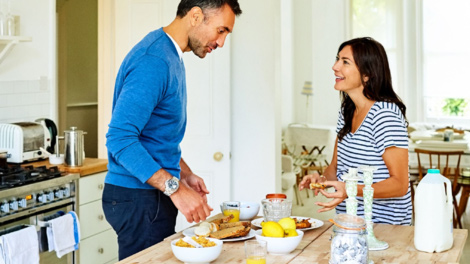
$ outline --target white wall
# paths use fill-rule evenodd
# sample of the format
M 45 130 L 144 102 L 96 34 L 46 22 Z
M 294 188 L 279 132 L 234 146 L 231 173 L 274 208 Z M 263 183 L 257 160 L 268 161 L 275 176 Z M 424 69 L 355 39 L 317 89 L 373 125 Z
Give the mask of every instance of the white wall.
M 232 189 L 233 199 L 259 201 L 268 193 L 281 190 L 280 179 L 280 117 L 279 113 L 280 105 L 280 36 L 279 32 L 280 0 L 239 0 L 243 13 L 236 21 L 231 43 L 232 51 L 232 136 Z
M 55 12 L 56 4 L 55 0 L 13 0 L 11 4 L 11 13 L 19 18 L 19 35 L 33 38 L 31 42 L 21 42 L 15 46 L 0 64 L 0 123 L 6 123 L 20 121 L 33 121 L 37 118 L 46 117 L 57 121 L 56 68 L 56 41 Z M 6 1 L 0 1 L 6 3 L 2 7 L 3 13 L 7 13 Z M 0 49 L 6 46 L 0 44 Z

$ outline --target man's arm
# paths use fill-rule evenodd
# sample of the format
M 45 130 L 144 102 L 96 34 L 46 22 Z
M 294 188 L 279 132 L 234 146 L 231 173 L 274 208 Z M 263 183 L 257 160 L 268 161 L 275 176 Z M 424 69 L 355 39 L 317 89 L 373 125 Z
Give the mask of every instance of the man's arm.
M 205 195 L 209 194 L 209 192 L 206 187 L 203 179 L 193 173 L 185 161 L 181 158 L 180 162 L 181 174 L 180 172 L 181 180 L 185 182 L 192 188 L 201 195 L 201 196 L 207 203 L 207 196 Z

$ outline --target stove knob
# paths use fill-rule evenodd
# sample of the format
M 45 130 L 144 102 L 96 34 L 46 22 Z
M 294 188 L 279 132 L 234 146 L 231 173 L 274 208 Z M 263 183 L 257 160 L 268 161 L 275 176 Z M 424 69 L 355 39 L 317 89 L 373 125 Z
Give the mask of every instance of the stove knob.
M 11 202 L 10 200 L 9 206 L 10 204 L 10 209 L 14 211 L 18 210 L 18 201 L 16 200 L 12 200 Z
M 54 193 L 52 192 L 48 192 L 45 194 L 48 201 L 53 201 L 54 199 Z
M 63 190 L 59 189 L 55 189 L 57 190 L 54 190 L 54 196 L 59 199 L 62 199 L 63 198 L 63 194 L 64 194 Z
M 68 187 L 64 187 L 63 189 L 62 187 L 63 192 L 63 196 L 66 197 L 70 197 L 70 189 Z
M 9 212 L 9 208 L 10 208 L 8 203 L 5 202 L 1 204 L 0 207 L 0 211 L 4 213 L 8 213 Z
M 37 195 L 37 201 L 41 203 L 43 203 L 47 202 L 47 198 L 45 194 L 43 193 L 41 193 Z
M 18 199 L 18 203 L 19 207 L 24 208 L 28 207 L 27 206 L 27 202 L 25 198 L 21 198 L 23 199 Z

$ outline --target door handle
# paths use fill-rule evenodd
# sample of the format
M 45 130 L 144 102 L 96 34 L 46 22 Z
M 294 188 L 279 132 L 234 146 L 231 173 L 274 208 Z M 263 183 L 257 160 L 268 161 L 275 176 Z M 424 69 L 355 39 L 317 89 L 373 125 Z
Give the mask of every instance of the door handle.
M 215 152 L 213 156 L 214 160 L 219 162 L 220 161 L 223 159 L 223 154 L 220 152 Z

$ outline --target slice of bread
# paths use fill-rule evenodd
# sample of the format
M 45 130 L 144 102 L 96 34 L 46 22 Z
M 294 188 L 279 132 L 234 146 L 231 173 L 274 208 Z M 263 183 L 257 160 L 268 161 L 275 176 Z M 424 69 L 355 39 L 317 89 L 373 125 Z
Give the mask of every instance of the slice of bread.
M 250 227 L 251 225 L 252 224 L 248 221 L 238 221 L 240 222 L 223 223 L 219 225 L 220 229 L 224 229 L 237 226 L 241 226 Z
M 223 216 L 223 217 L 212 220 L 211 222 L 216 224 L 219 225 L 223 223 L 227 223 L 228 222 L 235 217 L 231 214 L 228 216 Z
M 236 237 L 245 236 L 249 233 L 250 227 L 246 227 L 242 225 L 237 226 L 231 227 L 214 232 L 209 235 L 210 237 L 218 239 L 228 238 L 232 238 Z

